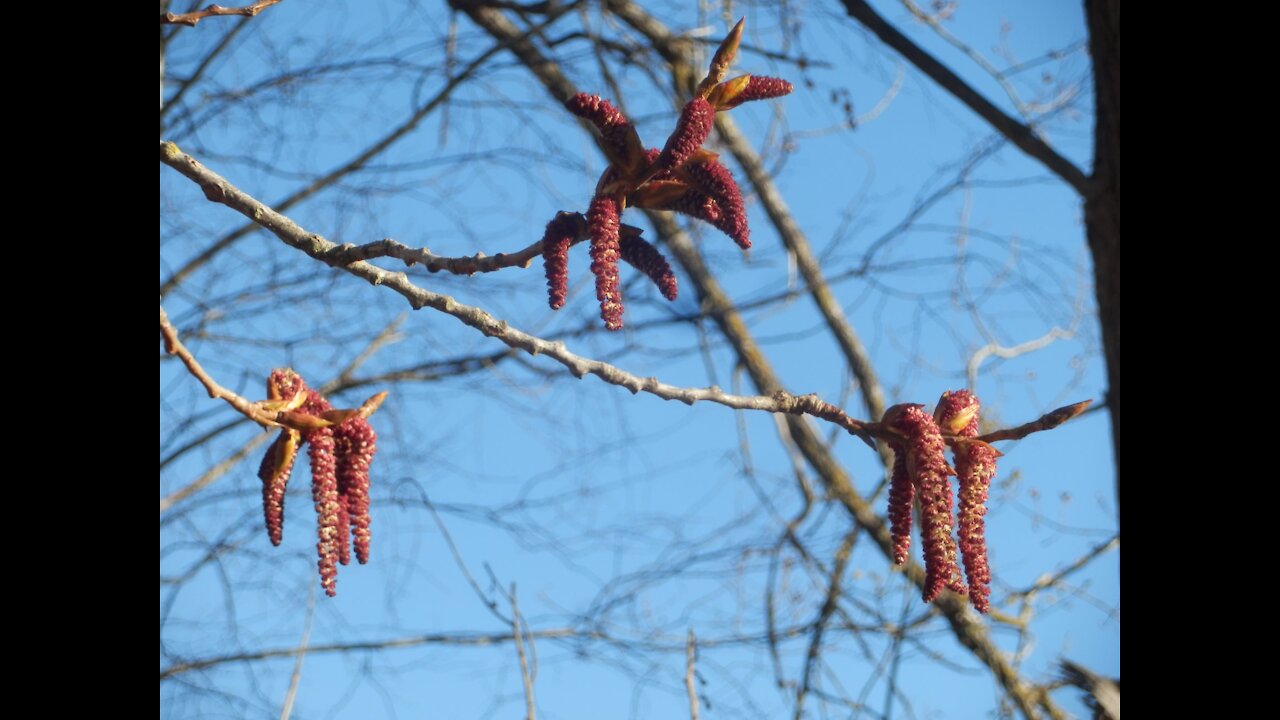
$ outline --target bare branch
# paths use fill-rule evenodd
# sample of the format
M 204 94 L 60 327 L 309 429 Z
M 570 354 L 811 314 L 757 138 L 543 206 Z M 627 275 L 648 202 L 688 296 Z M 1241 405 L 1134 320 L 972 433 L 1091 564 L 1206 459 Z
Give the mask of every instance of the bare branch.
M 695 633 L 691 628 L 688 632 L 686 648 L 686 670 L 684 679 L 690 708 L 690 720 L 699 720 L 699 703 L 696 682 L 696 669 L 695 665 L 697 650 Z
M 1027 597 L 1057 584 L 1070 575 L 1085 567 L 1096 558 L 1120 546 L 1120 538 L 1118 534 L 1107 540 L 1097 545 L 1067 566 L 1051 574 L 1047 574 L 1037 579 L 1033 584 L 1026 588 L 1010 594 L 1014 597 Z
M 1087 400 L 1056 409 L 1031 422 L 1016 427 L 1001 430 L 980 436 L 976 439 L 989 443 L 1005 440 L 1016 440 L 1024 438 L 1033 433 L 1053 429 L 1084 412 L 1094 400 Z
M 634 393 L 645 392 L 667 400 L 676 400 L 691 405 L 700 401 L 712 402 L 733 408 L 799 415 L 806 414 L 832 422 L 870 443 L 870 424 L 852 418 L 839 409 L 814 395 L 795 396 L 780 389 L 768 396 L 744 396 L 725 393 L 720 387 L 692 388 L 669 385 L 653 377 L 640 377 L 604 362 L 583 357 L 571 352 L 563 342 L 546 340 L 518 330 L 481 309 L 458 302 L 449 296 L 428 291 L 413 284 L 404 272 L 390 272 L 364 261 L 343 264 L 337 245 L 318 235 L 308 232 L 289 219 L 232 185 L 171 143 L 160 141 L 160 160 L 200 185 L 208 200 L 227 205 L 272 232 L 283 241 L 316 259 L 360 277 L 375 285 L 384 285 L 406 298 L 414 309 L 428 307 L 452 316 L 488 336 L 533 355 L 544 354 L 561 363 L 576 377 L 594 375 L 611 384 L 622 386 Z M 223 394 L 239 397 L 215 385 Z M 162 317 L 162 330 L 168 320 Z
M 341 264 L 384 257 L 389 257 L 402 260 L 409 266 L 420 264 L 433 273 L 443 271 L 460 275 L 469 275 L 492 272 L 512 267 L 528 268 L 535 258 L 540 257 L 543 243 L 539 241 L 513 253 L 500 253 L 490 256 L 482 252 L 472 256 L 450 257 L 436 255 L 426 248 L 411 248 L 391 239 L 387 238 L 362 245 L 340 245 L 335 250 L 335 259 Z M 572 216 L 575 226 L 575 235 L 570 244 L 574 245 L 588 239 L 586 217 L 576 212 L 563 212 L 559 214 Z M 622 235 L 641 236 L 642 229 L 622 223 L 619 230 Z
M 203 368 L 188 349 L 182 344 L 163 307 L 160 307 L 160 331 L 165 341 L 166 351 L 171 355 L 176 355 L 184 364 L 192 376 L 196 378 L 206 389 L 210 398 L 221 399 L 231 405 L 234 409 L 255 422 L 267 427 L 278 427 L 276 412 L 267 411 L 260 406 L 219 385 Z
M 180 14 L 169 12 L 160 14 L 160 25 L 168 24 L 194 26 L 201 20 L 208 17 L 221 16 L 238 16 L 253 17 L 266 8 L 279 3 L 282 0 L 259 0 L 250 5 L 237 8 L 229 8 L 213 4 L 202 10 Z
M 513 640 L 511 632 L 485 633 L 428 634 L 383 640 L 346 643 L 336 643 L 246 652 L 175 663 L 158 672 L 161 681 L 186 673 L 230 663 L 292 657 L 305 653 L 310 655 L 409 648 L 430 645 L 444 645 L 481 647 L 497 645 Z M 585 634 L 570 627 L 537 631 L 529 631 L 528 636 L 540 639 L 580 637 Z
M 246 442 L 237 450 L 212 467 L 195 480 L 159 500 L 159 513 L 163 514 L 174 505 L 208 486 L 224 475 L 245 458 L 257 450 L 273 436 L 264 433 L 256 435 Z
M 848 14 L 862 24 L 887 45 L 896 51 L 976 113 L 1023 151 L 1040 162 L 1070 185 L 1084 198 L 1089 195 L 1089 180 L 1084 171 L 1061 155 L 1036 134 L 1034 130 L 1006 114 L 985 98 L 951 70 L 891 25 L 864 0 L 842 0 Z
M 297 417 L 292 408 L 279 409 L 280 403 L 271 401 L 252 402 L 221 386 L 208 375 L 189 350 L 182 344 L 162 305 L 160 311 L 160 331 L 164 339 L 167 352 L 180 358 L 189 371 L 205 388 L 211 398 L 224 400 L 244 416 L 267 428 L 284 427 L 293 427 Z M 384 391 L 369 398 L 358 409 L 344 412 L 353 412 L 368 418 L 381 404 L 388 394 Z M 320 421 L 327 424 L 335 424 L 341 420 L 324 419 Z M 315 425 L 308 425 L 303 429 L 313 429 Z M 315 422 L 317 418 L 308 418 L 308 422 Z
M 445 103 L 455 90 L 469 80 L 471 76 L 504 47 L 505 43 L 499 43 L 482 53 L 447 82 L 436 95 L 415 111 L 401 124 L 341 165 L 277 202 L 273 207 L 283 212 L 366 166 L 371 161 L 414 130 L 436 109 Z M 247 223 L 211 244 L 188 261 L 161 284 L 160 295 L 167 294 L 215 257 L 258 228 L 254 223 Z
M 512 610 L 512 632 L 520 666 L 526 704 L 526 720 L 536 720 L 536 707 L 533 678 L 525 650 L 523 637 L 527 635 L 531 646 L 533 641 L 532 635 L 524 624 L 523 617 L 519 610 L 516 594 L 516 585 L 512 583 L 509 598 Z
M 690 240 L 666 213 L 647 212 L 648 217 L 693 282 L 702 304 L 732 345 L 760 391 L 771 392 L 781 389 L 782 384 L 724 291 L 708 269 Z M 858 525 L 866 530 L 886 557 L 893 557 L 892 538 L 884 521 L 854 487 L 847 473 L 831 454 L 811 427 L 800 417 L 788 415 L 788 428 L 801 453 L 822 479 L 832 497 L 841 503 Z M 1022 677 L 992 640 L 986 628 L 967 612 L 967 601 L 951 593 L 945 593 L 935 604 L 947 619 L 957 639 L 988 667 L 1009 696 L 1027 718 L 1039 717 L 1037 706 L 1039 699 L 1033 687 Z M 499 11 L 461 0 L 452 0 L 451 4 L 465 12 L 470 18 L 496 38 L 509 43 L 512 51 L 540 81 L 551 95 L 562 102 L 578 90 L 556 63 L 546 57 L 526 39 L 520 40 L 521 31 Z M 924 582 L 923 568 L 910 562 L 904 569 L 907 578 L 918 587 Z
M 1042 336 L 1013 346 L 1005 346 L 993 341 L 976 350 L 970 357 L 966 365 L 966 375 L 970 387 L 975 386 L 979 369 L 984 361 L 990 357 L 997 357 L 1003 359 L 1009 359 L 1044 348 L 1059 340 L 1069 339 L 1074 336 L 1074 330 L 1064 330 L 1058 327 L 1053 327 L 1049 332 Z
M 829 622 L 837 607 L 842 591 L 843 576 L 858 532 L 857 527 L 845 536 L 836 552 L 830 575 L 827 593 L 814 625 L 799 686 L 797 690 L 794 714 L 794 720 L 802 720 L 805 698 L 811 689 L 813 671 L 821 657 L 823 637 Z
M 294 668 L 291 675 L 289 686 L 279 720 L 289 720 L 296 698 L 301 679 L 303 663 L 308 647 L 315 607 L 315 597 L 314 584 L 308 586 L 308 602 L 303 634 L 299 644 L 300 651 L 296 656 Z

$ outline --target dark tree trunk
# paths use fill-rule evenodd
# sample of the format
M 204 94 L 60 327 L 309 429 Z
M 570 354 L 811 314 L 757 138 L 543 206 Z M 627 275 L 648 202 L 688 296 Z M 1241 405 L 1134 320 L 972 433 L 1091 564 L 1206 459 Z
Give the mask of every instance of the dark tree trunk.
M 1111 416 L 1114 454 L 1116 466 L 1116 500 L 1118 513 L 1120 501 L 1120 428 L 1121 423 L 1120 342 L 1121 253 L 1120 236 L 1120 0 L 1085 0 L 1085 9 L 1089 28 L 1095 90 L 1095 157 L 1089 192 L 1085 200 L 1085 217 L 1088 241 L 1094 262 L 1097 301 L 1109 382 L 1107 401 Z

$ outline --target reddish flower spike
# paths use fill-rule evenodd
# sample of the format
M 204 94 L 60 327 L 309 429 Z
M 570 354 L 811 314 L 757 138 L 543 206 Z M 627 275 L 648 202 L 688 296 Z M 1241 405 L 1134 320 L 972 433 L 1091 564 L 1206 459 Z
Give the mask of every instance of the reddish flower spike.
M 628 234 L 620 238 L 621 258 L 650 278 L 667 300 L 674 301 L 677 297 L 678 291 L 677 280 L 668 262 L 659 250 L 637 235 Z
M 622 328 L 623 307 L 618 272 L 618 260 L 620 256 L 619 237 L 619 209 L 617 200 L 610 196 L 596 196 L 591 203 L 587 214 L 589 236 L 591 243 L 590 251 L 593 262 L 591 268 L 596 277 L 597 297 L 601 305 L 601 316 L 608 330 L 618 330 Z
M 542 242 L 542 253 L 547 281 L 549 305 L 554 311 L 563 307 L 567 296 L 568 278 L 568 251 L 576 235 L 576 222 L 572 213 L 560 213 L 547 225 Z
M 701 191 L 690 188 L 686 188 L 683 192 L 676 196 L 664 199 L 660 202 L 654 203 L 646 202 L 640 206 L 656 209 L 668 210 L 682 213 L 714 225 L 721 221 L 723 212 L 719 204 L 713 199 Z
M 702 147 L 714 126 L 715 112 L 747 101 L 775 97 L 791 92 L 793 86 L 784 80 L 746 75 L 723 82 L 736 55 L 745 23 L 741 19 L 720 44 L 692 99 L 683 107 L 676 127 L 661 150 L 643 148 L 634 127 L 616 107 L 599 96 L 582 93 L 571 97 L 565 105 L 570 112 L 591 122 L 601 134 L 603 150 L 611 163 L 600 176 L 587 216 L 587 233 L 591 240 L 592 270 L 596 277 L 597 296 L 606 327 L 611 330 L 621 329 L 623 308 L 616 262 L 621 255 L 630 261 L 633 250 L 622 249 L 618 233 L 621 211 L 627 206 L 682 212 L 713 225 L 730 236 L 744 250 L 752 246 L 741 190 L 730 172 Z M 564 242 L 556 220 L 548 225 L 542 247 L 551 308 L 563 307 L 567 285 L 567 263 L 565 254 L 572 241 Z M 642 268 L 669 299 L 676 295 L 675 278 L 665 263 L 639 259 Z M 574 238 L 582 236 L 579 224 Z
M 969 594 L 972 605 L 980 614 L 990 611 L 990 587 L 991 577 L 987 554 L 984 517 L 989 486 L 996 473 L 999 453 L 988 444 L 976 440 L 953 442 L 953 451 L 959 487 L 959 515 L 958 524 L 959 544 L 969 585 Z M 966 389 L 943 394 L 935 411 L 939 426 L 960 438 L 975 438 L 979 433 L 979 399 Z
M 611 162 L 629 170 L 635 170 L 642 164 L 645 154 L 644 149 L 635 130 L 623 113 L 608 101 L 598 96 L 585 93 L 579 93 L 566 102 L 566 108 L 572 113 L 593 123 L 602 135 L 606 152 Z
M 705 98 L 695 97 L 687 103 L 683 110 L 675 130 L 669 138 L 656 163 L 658 170 L 678 169 L 700 148 L 709 135 L 714 121 L 715 110 Z
M 752 76 L 740 92 L 722 101 L 719 105 L 722 109 L 729 109 L 734 108 L 746 102 L 775 98 L 790 94 L 794 89 L 793 84 L 784 79 L 760 76 Z
M 898 444 L 893 444 L 894 460 L 889 495 L 889 516 L 894 547 L 894 563 L 900 565 L 905 564 L 910 549 L 912 517 L 912 503 L 914 496 L 914 486 L 908 471 L 906 448 Z
M 372 397 L 357 409 L 335 410 L 325 398 L 311 388 L 292 370 L 280 369 L 271 374 L 268 385 L 269 401 L 279 407 L 277 419 L 285 427 L 264 458 L 259 473 L 264 482 L 264 510 L 269 536 L 274 544 L 279 544 L 282 532 L 284 486 L 300 443 L 307 442 L 312 474 L 312 493 L 318 517 L 318 536 L 317 549 L 322 586 L 329 597 L 336 594 L 337 564 L 349 564 L 353 543 L 359 562 L 366 563 L 369 555 L 369 468 L 376 450 L 376 435 L 366 418 L 376 410 L 386 396 L 385 392 Z M 294 399 L 281 406 L 280 400 Z
M 307 438 L 312 477 L 312 494 L 318 518 L 318 563 L 322 586 L 326 594 L 331 597 L 336 595 L 336 583 L 338 552 L 339 497 L 338 492 L 334 434 L 333 428 L 320 428 L 309 433 Z
M 350 532 L 353 538 L 357 560 L 361 564 L 368 563 L 370 546 L 370 482 L 369 469 L 376 451 L 377 436 L 372 427 L 364 418 L 355 417 L 334 428 L 337 445 L 338 475 L 340 486 L 345 488 L 342 506 L 344 513 L 349 516 Z M 340 533 L 344 538 L 344 546 L 346 528 L 340 528 Z
M 691 163 L 683 167 L 681 171 L 692 180 L 695 185 L 713 199 L 722 211 L 720 218 L 709 220 L 713 225 L 727 234 L 745 251 L 751 247 L 749 229 L 740 188 L 730 170 L 713 157 L 709 157 L 705 161 Z
M 263 484 L 263 502 L 265 521 L 268 531 L 269 539 L 273 546 L 278 546 L 282 543 L 284 500 L 288 483 L 295 460 L 300 438 L 296 431 L 286 429 L 277 437 L 264 456 L 258 474 Z
M 922 538 L 925 556 L 926 576 L 923 598 L 925 602 L 932 602 L 946 587 L 960 592 L 959 572 L 955 540 L 952 534 L 952 498 L 948 476 L 952 472 L 945 459 L 945 443 L 937 424 L 932 416 L 922 410 L 920 405 L 902 404 L 891 407 L 886 413 L 882 422 L 907 436 L 903 444 L 906 452 L 908 474 L 912 479 L 920 502 L 922 521 Z

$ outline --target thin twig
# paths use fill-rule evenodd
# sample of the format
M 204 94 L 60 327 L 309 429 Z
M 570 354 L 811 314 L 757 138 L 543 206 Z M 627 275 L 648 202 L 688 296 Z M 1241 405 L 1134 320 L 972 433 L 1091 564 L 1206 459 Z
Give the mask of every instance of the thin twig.
M 238 16 L 253 17 L 266 8 L 279 3 L 282 0 L 259 0 L 250 5 L 237 8 L 229 8 L 213 4 L 202 10 L 181 14 L 169 12 L 160 14 L 160 25 L 168 24 L 194 26 L 201 20 L 208 17 L 221 16 Z
M 412 248 L 388 238 L 361 245 L 339 245 L 333 252 L 337 265 L 383 257 L 390 257 L 404 261 L 408 267 L 419 263 L 432 273 L 444 271 L 460 275 L 469 275 L 492 272 L 512 267 L 527 268 L 542 252 L 542 242 L 538 241 L 514 253 L 500 253 L 490 256 L 482 252 L 471 256 L 451 257 L 436 255 L 426 248 Z M 586 219 L 580 212 L 561 212 L 575 219 L 575 235 L 570 245 L 577 244 L 588 238 Z M 620 230 L 621 234 L 637 236 L 643 234 L 640 228 L 623 224 Z
M 171 355 L 175 355 L 184 363 L 191 375 L 197 379 L 206 389 L 210 398 L 221 399 L 231 405 L 234 409 L 255 422 L 268 427 L 277 427 L 277 413 L 266 411 L 256 404 L 221 386 L 208 374 L 181 341 L 176 330 L 170 322 L 166 312 L 161 305 L 160 310 L 160 330 L 165 342 L 166 352 Z
M 829 579 L 828 589 L 824 602 L 814 623 L 813 630 L 800 683 L 797 690 L 795 708 L 793 716 L 795 720 L 801 720 L 804 715 L 804 703 L 806 695 L 810 692 L 813 672 L 821 657 L 823 637 L 829 622 L 838 605 L 842 591 L 843 577 L 859 528 L 855 527 L 845 536 L 836 552 Z
M 273 207 L 283 212 L 366 166 L 375 158 L 418 127 L 425 118 L 448 100 L 454 90 L 460 86 L 504 47 L 504 43 L 498 43 L 479 55 L 455 76 L 449 79 L 434 97 L 416 110 L 402 123 L 372 144 L 339 166 L 275 203 Z M 219 254 L 256 229 L 257 225 L 251 222 L 244 225 L 209 245 L 175 271 L 161 284 L 160 293 L 166 295 Z
M 304 653 L 312 655 L 322 654 L 417 647 L 427 645 L 443 645 L 484 647 L 497 645 L 513 640 L 510 632 L 480 634 L 476 633 L 431 634 L 376 641 L 315 645 L 308 648 L 297 647 L 272 649 L 206 658 L 192 661 L 175 663 L 160 671 L 158 678 L 162 681 L 181 674 L 229 663 L 291 657 Z M 557 628 L 541 631 L 528 631 L 528 637 L 551 638 L 592 637 L 591 633 L 568 628 Z
M 210 485 L 272 438 L 270 434 L 260 433 L 255 435 L 246 442 L 237 450 L 216 464 L 195 480 L 164 497 L 159 500 L 159 513 L 163 514 L 174 505 Z
M 533 677 L 525 651 L 523 636 L 528 633 L 528 629 L 519 610 L 516 594 L 516 585 L 512 583 L 509 596 L 512 612 L 511 624 L 515 647 L 517 652 L 523 683 L 524 693 L 526 704 L 526 720 L 536 720 L 536 706 Z M 533 642 L 532 635 L 529 635 L 529 642 L 531 647 Z
M 985 360 L 990 357 L 997 357 L 1003 359 L 1009 359 L 1041 349 L 1050 345 L 1058 340 L 1070 339 L 1074 334 L 1074 330 L 1064 330 L 1056 326 L 1043 336 L 1012 346 L 1003 346 L 996 342 L 991 342 L 977 349 L 970 357 L 966 365 L 966 375 L 970 387 L 974 388 L 980 367 Z
M 1098 557 L 1120 546 L 1120 535 L 1117 534 L 1104 542 L 1098 544 L 1072 563 L 1054 573 L 1043 575 L 1027 588 L 1009 594 L 1010 597 L 1021 597 L 1025 598 L 1057 584 L 1071 574 L 1083 568 Z
M 1031 422 L 1011 428 L 1000 430 L 980 436 L 976 439 L 989 443 L 1006 440 L 1018 440 L 1024 438 L 1033 433 L 1053 429 L 1081 414 L 1089 407 L 1093 400 L 1087 400 L 1056 409 Z
M 262 434 L 251 438 L 236 451 L 212 467 L 194 481 L 159 500 L 159 511 L 161 515 L 175 504 L 208 486 L 256 450 L 269 439 L 270 435 Z M 327 396 L 337 389 L 353 386 L 351 375 L 383 347 L 399 339 L 396 331 L 404 319 L 403 315 L 394 320 L 376 335 L 357 356 L 353 358 L 337 376 L 318 388 L 319 393 Z M 174 453 L 159 465 L 162 470 L 169 462 L 191 448 L 199 445 L 218 434 L 239 424 L 238 419 L 223 425 L 199 439 L 194 443 Z M 374 380 L 369 380 L 364 384 L 368 384 Z
M 309 645 L 309 639 L 315 607 L 315 599 L 314 584 L 309 584 L 307 612 L 303 634 L 299 645 L 300 651 L 296 657 L 294 668 L 291 676 L 290 683 L 281 712 L 280 720 L 289 720 L 296 698 L 301 678 L 303 662 Z
M 697 651 L 695 632 L 690 628 L 687 635 L 686 652 L 686 663 L 685 682 L 689 703 L 691 720 L 699 720 L 699 702 L 696 684 L 696 668 L 695 663 Z

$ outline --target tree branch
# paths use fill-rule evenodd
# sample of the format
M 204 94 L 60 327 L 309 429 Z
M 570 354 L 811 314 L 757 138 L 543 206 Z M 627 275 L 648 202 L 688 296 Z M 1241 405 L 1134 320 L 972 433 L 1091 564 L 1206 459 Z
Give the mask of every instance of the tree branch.
M 234 662 L 248 662 L 267 659 L 295 657 L 304 653 L 310 655 L 416 647 L 426 645 L 489 646 L 514 640 L 511 632 L 494 633 L 428 634 L 386 640 L 345 643 L 334 643 L 246 652 L 175 663 L 158 672 L 160 681 L 185 673 Z M 546 638 L 566 638 L 583 636 L 571 627 L 528 632 L 529 637 Z
M 229 8 L 213 4 L 202 10 L 179 14 L 168 12 L 160 14 L 160 25 L 169 24 L 195 26 L 199 21 L 208 17 L 219 16 L 238 16 L 253 17 L 266 8 L 279 3 L 282 0 L 259 0 L 250 5 L 237 8 Z
M 389 257 L 402 260 L 409 266 L 420 264 L 433 273 L 443 271 L 461 275 L 492 272 L 511 267 L 527 268 L 542 253 L 542 242 L 538 241 L 514 253 L 499 253 L 490 257 L 482 252 L 472 256 L 454 257 L 439 256 L 425 248 L 412 248 L 389 238 L 361 245 L 340 245 L 334 250 L 336 262 L 343 264 L 382 257 Z M 570 244 L 575 245 L 588 238 L 586 218 L 579 212 L 563 212 L 559 214 L 573 217 L 575 225 L 575 235 Z M 640 236 L 642 229 L 622 223 L 619 230 L 622 235 Z
M 1033 433 L 1053 429 L 1084 412 L 1093 401 L 1087 400 L 1053 410 L 1034 421 L 1018 426 L 993 432 L 978 437 L 977 439 L 988 443 L 1006 440 L 1016 440 L 1024 438 Z
M 477 70 L 505 46 L 502 42 L 485 51 L 449 80 L 434 97 L 408 117 L 403 123 L 346 162 L 274 204 L 275 208 L 283 212 L 364 167 L 372 160 L 418 127 L 424 119 L 449 98 L 454 90 L 462 85 Z M 220 253 L 258 228 L 255 223 L 248 223 L 211 244 L 177 270 L 161 284 L 160 295 L 166 295 Z
M 703 305 L 734 348 L 759 391 L 768 392 L 780 389 L 782 384 L 720 285 L 711 274 L 690 240 L 667 213 L 647 211 L 646 215 L 691 279 Z M 844 469 L 834 458 L 810 425 L 800 417 L 787 415 L 787 427 L 801 453 L 822 479 L 830 495 L 844 506 L 855 522 L 869 533 L 886 558 L 893 558 L 893 542 L 885 522 L 855 488 Z M 1003 652 L 993 643 L 986 628 L 967 611 L 967 600 L 946 591 L 934 604 L 950 623 L 955 638 L 989 668 L 1001 686 L 1027 718 L 1040 717 L 1036 707 L 1040 699 L 1034 688 L 1020 676 Z M 578 90 L 555 63 L 541 54 L 501 12 L 473 2 L 451 0 L 451 5 L 463 11 L 475 22 L 496 38 L 509 43 L 512 51 L 557 101 L 562 102 Z M 917 563 L 909 562 L 902 570 L 913 585 L 922 587 L 925 572 Z
M 536 706 L 533 677 L 524 645 L 524 637 L 528 637 L 531 648 L 533 640 L 518 607 L 515 584 L 513 582 L 509 595 L 512 612 L 511 624 L 515 647 L 517 652 L 523 685 L 526 707 L 526 720 L 536 720 Z
M 449 296 L 428 291 L 413 284 L 404 272 L 390 272 L 363 260 L 344 264 L 342 247 L 316 234 L 308 232 L 289 219 L 247 194 L 182 151 L 173 143 L 160 141 L 160 160 L 195 182 L 210 201 L 224 204 L 269 230 L 284 242 L 318 260 L 362 278 L 374 285 L 384 285 L 406 298 L 414 309 L 428 307 L 452 316 L 469 326 L 512 347 L 537 355 L 544 354 L 559 362 L 578 378 L 592 374 L 611 384 L 622 386 L 634 393 L 645 392 L 667 400 L 676 400 L 691 405 L 700 401 L 712 402 L 733 408 L 799 415 L 806 414 L 834 423 L 870 443 L 871 433 L 880 432 L 878 425 L 857 420 L 815 395 L 793 395 L 779 389 L 767 396 L 744 396 L 725 393 L 720 387 L 692 388 L 670 385 L 652 377 L 641 377 L 604 362 L 583 357 L 571 352 L 563 342 L 546 340 L 519 330 L 481 309 L 458 302 Z M 252 404 L 213 382 L 196 363 L 192 371 L 210 390 L 211 397 L 221 397 L 240 409 L 233 399 L 247 407 L 241 412 L 255 412 Z M 162 311 L 162 332 L 168 322 Z
M 160 332 L 165 342 L 166 352 L 179 358 L 192 376 L 196 378 L 205 388 L 210 398 L 223 399 L 237 411 L 255 422 L 267 427 L 278 427 L 277 413 L 265 410 L 256 403 L 252 402 L 221 386 L 207 373 L 178 337 L 177 330 L 172 325 L 162 305 L 160 311 Z
M 811 296 L 835 338 L 862 393 L 866 415 L 871 418 L 881 418 L 885 409 L 883 391 L 869 355 L 857 334 L 844 315 L 843 309 L 828 285 L 809 242 L 774 183 L 760 157 L 729 114 L 724 112 L 715 114 L 715 125 L 721 139 L 744 170 L 785 247 L 795 256 L 798 268 L 808 287 Z M 609 9 L 646 37 L 673 66 L 680 66 L 673 71 L 676 76 L 690 76 L 694 71 L 684 43 L 679 43 L 670 31 L 631 0 L 610 0 Z M 882 453 L 882 462 L 889 468 L 893 462 L 886 448 Z
M 848 15 L 862 24 L 887 45 L 896 51 L 982 118 L 1024 152 L 1039 161 L 1070 185 L 1082 197 L 1089 196 L 1089 179 L 1083 171 L 1052 148 L 1029 127 L 1006 114 L 986 99 L 951 70 L 891 25 L 864 0 L 842 0 Z
M 696 668 L 695 664 L 697 652 L 696 638 L 694 631 L 690 629 L 687 636 L 686 651 L 686 670 L 684 678 L 690 709 L 690 720 L 699 720 L 699 703 L 696 684 Z

